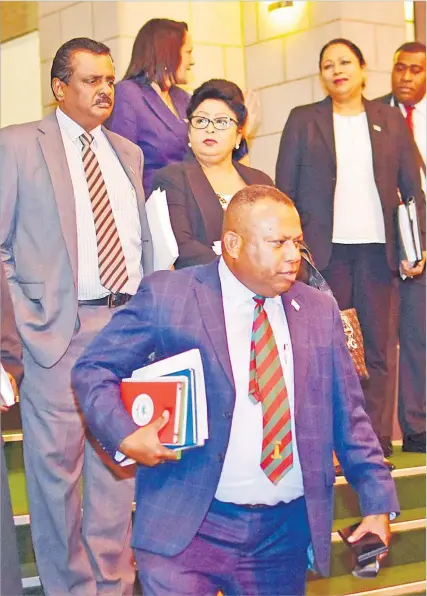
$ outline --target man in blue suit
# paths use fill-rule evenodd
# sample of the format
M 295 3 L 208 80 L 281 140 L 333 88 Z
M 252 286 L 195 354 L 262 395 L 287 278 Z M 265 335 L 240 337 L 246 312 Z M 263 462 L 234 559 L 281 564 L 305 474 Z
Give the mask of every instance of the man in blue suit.
M 220 588 L 225 595 L 303 595 L 309 558 L 321 573 L 328 574 L 333 510 L 334 465 L 332 455 L 335 449 L 347 478 L 358 493 L 363 519 L 353 539 L 371 531 L 389 543 L 389 514 L 398 511 L 396 493 L 380 447 L 363 407 L 363 395 L 347 348 L 336 301 L 296 280 L 300 262 L 301 224 L 292 200 L 274 188 L 260 185 L 246 187 L 235 195 L 226 212 L 222 239 L 223 257 L 211 264 L 153 274 L 141 284 L 137 294 L 92 343 L 73 369 L 73 384 L 89 426 L 105 450 L 112 455 L 118 449 L 141 464 L 138 470 L 133 545 L 144 593 L 184 595 L 216 594 Z M 136 426 L 120 402 L 119 381 L 153 359 L 161 359 L 198 347 L 203 362 L 208 404 L 209 439 L 204 446 L 184 453 L 181 461 L 175 461 L 177 455 L 160 444 L 157 433 L 168 421 L 167 413 L 142 429 Z M 285 413 L 267 415 L 278 399 Z M 270 472 L 276 466 L 282 466 L 280 478 Z M 274 371 L 265 383 L 266 371 Z

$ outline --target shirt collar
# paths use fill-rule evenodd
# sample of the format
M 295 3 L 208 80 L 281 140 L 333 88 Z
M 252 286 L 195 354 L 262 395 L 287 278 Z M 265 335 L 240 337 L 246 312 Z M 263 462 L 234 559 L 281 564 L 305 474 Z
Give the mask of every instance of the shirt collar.
M 237 307 L 245 303 L 252 301 L 255 293 L 248 288 L 238 280 L 228 267 L 222 256 L 219 261 L 218 270 L 223 296 Z M 281 303 L 281 296 L 274 296 L 276 297 L 266 299 L 266 300 Z
M 422 100 L 416 104 L 415 103 L 414 109 L 419 112 L 424 116 L 426 116 L 426 96 L 424 96 Z M 404 115 L 406 115 L 406 110 L 405 106 L 401 103 L 396 102 L 396 100 L 393 95 L 391 103 L 392 107 L 397 105 L 401 110 Z
M 74 144 L 78 144 L 81 145 L 81 142 L 79 138 L 85 131 L 79 124 L 72 119 L 66 114 L 58 107 L 56 110 L 56 116 L 61 130 L 65 131 L 68 136 Z M 95 141 L 95 146 L 98 141 L 102 132 L 101 125 L 99 125 L 89 132 L 94 137 Z

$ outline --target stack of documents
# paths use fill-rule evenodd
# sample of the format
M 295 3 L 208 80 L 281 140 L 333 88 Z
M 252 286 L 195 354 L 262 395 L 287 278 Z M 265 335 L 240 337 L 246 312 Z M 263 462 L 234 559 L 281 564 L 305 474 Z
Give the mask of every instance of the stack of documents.
M 408 261 L 411 267 L 415 266 L 422 258 L 422 250 L 417 210 L 414 197 L 410 197 L 399 205 L 397 209 L 397 225 L 399 252 L 399 261 L 404 260 Z
M 171 225 L 166 196 L 166 192 L 159 189 L 154 190 L 146 202 L 145 207 L 153 245 L 154 265 L 154 270 L 166 270 L 171 268 L 178 256 L 178 246 Z
M 13 389 L 10 381 L 6 371 L 0 363 L 0 378 L 1 400 L 1 404 L 8 407 L 12 406 L 15 402 L 15 397 Z
M 131 378 L 123 380 L 121 384 L 121 395 L 124 405 L 136 424 L 144 426 L 152 422 L 162 415 L 165 410 L 169 411 L 170 417 L 168 423 L 159 433 L 159 440 L 170 449 L 182 450 L 202 446 L 208 438 L 208 425 L 206 395 L 202 361 L 199 350 L 194 349 L 160 361 L 134 371 Z M 117 451 L 115 457 L 116 462 L 123 466 L 134 462 Z

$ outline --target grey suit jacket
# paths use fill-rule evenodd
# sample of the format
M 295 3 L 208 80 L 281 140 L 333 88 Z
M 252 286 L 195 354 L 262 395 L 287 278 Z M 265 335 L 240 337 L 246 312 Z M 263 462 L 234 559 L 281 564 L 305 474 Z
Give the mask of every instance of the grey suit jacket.
M 1 254 L 10 286 L 17 325 L 24 344 L 39 365 L 50 368 L 63 356 L 72 338 L 76 324 L 78 303 L 77 284 L 78 276 L 77 235 L 74 192 L 56 114 L 50 114 L 41 121 L 7 127 L 0 131 L 0 238 Z M 142 185 L 143 156 L 139 148 L 124 138 L 103 129 L 136 191 L 141 223 L 142 249 L 142 263 L 145 276 L 153 271 L 152 243 L 144 206 L 145 201 Z
M 319 270 L 326 268 L 330 260 L 332 244 L 334 198 L 337 172 L 332 103 L 328 96 L 325 100 L 293 109 L 286 123 L 281 140 L 276 168 L 276 186 L 293 199 L 300 214 L 305 238 Z M 417 167 L 414 144 L 401 112 L 379 102 L 364 99 L 364 103 L 368 122 L 371 142 L 374 176 L 381 202 L 385 226 L 387 259 L 390 269 L 396 270 L 398 265 L 394 218 L 399 201 L 398 189 L 403 197 L 415 196 L 421 221 L 424 226 L 425 208 L 419 172 Z

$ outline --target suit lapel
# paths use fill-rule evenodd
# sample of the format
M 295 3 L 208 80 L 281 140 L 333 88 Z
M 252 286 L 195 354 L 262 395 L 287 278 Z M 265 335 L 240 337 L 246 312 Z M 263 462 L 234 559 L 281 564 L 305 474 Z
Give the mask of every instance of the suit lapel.
M 182 163 L 182 165 L 187 176 L 191 191 L 198 206 L 204 222 L 206 233 L 209 230 L 216 230 L 221 229 L 224 215 L 224 213 L 219 201 L 213 189 L 199 164 L 195 159 L 191 159 Z M 211 238 L 212 241 L 220 239 L 218 238 Z
M 387 142 L 387 124 L 381 109 L 381 104 L 364 99 L 364 104 L 366 113 L 371 144 L 374 175 L 375 180 L 380 179 L 380 172 L 382 165 L 387 167 L 387 163 L 381 164 L 381 158 L 383 155 L 387 161 L 388 156 L 388 152 L 384 150 L 384 143 Z
M 38 139 L 50 176 L 58 211 L 61 228 L 67 250 L 69 255 L 74 284 L 77 290 L 78 284 L 78 261 L 76 217 L 74 192 L 64 147 L 61 134 L 55 113 L 51 113 L 40 122 L 39 129 L 40 133 Z
M 216 260 L 200 269 L 197 273 L 196 278 L 198 282 L 195 289 L 196 293 L 196 297 L 200 311 L 202 321 L 208 335 L 217 358 L 223 369 L 225 374 L 233 389 L 235 388 L 230 358 L 229 354 L 225 320 L 223 306 L 221 286 L 218 270 L 218 258 Z
M 333 116 L 332 101 L 330 97 L 327 98 L 316 105 L 316 123 L 321 133 L 326 146 L 328 150 L 331 161 L 331 165 L 336 172 L 336 159 L 335 144 L 334 131 Z
M 308 306 L 304 304 L 304 299 L 299 292 L 297 282 L 289 291 L 282 295 L 282 299 L 291 338 L 294 368 L 294 416 L 295 418 L 300 405 L 303 400 L 310 353 L 309 346 Z

